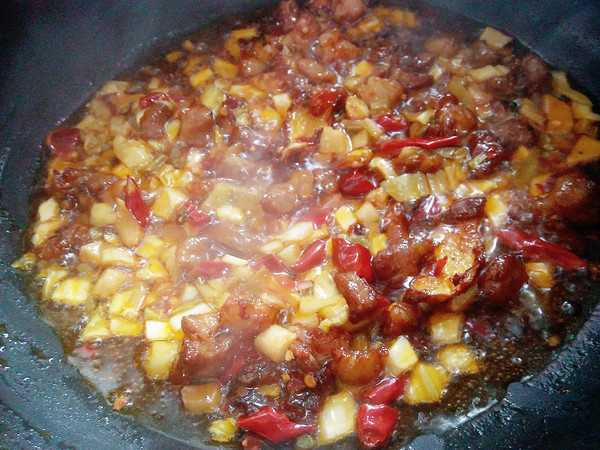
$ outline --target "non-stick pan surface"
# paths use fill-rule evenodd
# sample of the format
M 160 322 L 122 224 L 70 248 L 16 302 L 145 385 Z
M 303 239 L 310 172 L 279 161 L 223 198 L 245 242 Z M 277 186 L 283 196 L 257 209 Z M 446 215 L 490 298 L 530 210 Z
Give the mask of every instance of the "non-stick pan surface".
M 66 361 L 60 342 L 48 324 L 36 316 L 35 302 L 27 296 L 23 280 L 9 267 L 22 251 L 22 231 L 27 227 L 30 211 L 28 204 L 40 160 L 41 144 L 46 133 L 84 103 L 91 94 L 105 82 L 186 33 L 208 24 L 218 17 L 231 15 L 259 6 L 274 5 L 269 0 L 123 1 L 99 2 L 73 1 L 27 1 L 5 0 L 0 2 L 0 448 L 184 448 L 188 445 L 155 432 L 113 412 Z M 577 337 L 558 354 L 558 358 L 539 375 L 525 383 L 512 383 L 502 404 L 441 437 L 424 435 L 413 442 L 412 448 L 595 448 L 600 440 L 600 429 L 597 425 L 600 403 L 600 312 L 597 307 Z M 493 26 L 517 37 L 551 64 L 570 73 L 597 105 L 600 89 L 600 3 L 593 1 L 533 0 L 523 1 L 505 0 L 495 1 L 425 0 L 429 4 L 446 8 Z

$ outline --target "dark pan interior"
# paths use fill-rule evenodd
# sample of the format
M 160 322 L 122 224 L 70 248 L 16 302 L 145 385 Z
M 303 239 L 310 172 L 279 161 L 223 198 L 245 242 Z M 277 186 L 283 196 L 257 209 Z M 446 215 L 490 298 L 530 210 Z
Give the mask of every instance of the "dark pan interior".
M 185 444 L 136 424 L 111 410 L 91 387 L 84 383 L 74 368 L 66 364 L 61 344 L 48 324 L 37 318 L 34 301 L 27 297 L 24 282 L 10 266 L 22 249 L 21 236 L 30 215 L 28 202 L 40 162 L 41 143 L 46 133 L 78 108 L 98 87 L 184 34 L 208 24 L 220 16 L 235 14 L 259 6 L 273 6 L 270 0 L 158 0 L 98 2 L 28 1 L 6 0 L 0 3 L 0 448 L 187 448 Z M 542 373 L 526 383 L 512 383 L 503 402 L 481 416 L 446 433 L 443 437 L 428 435 L 415 439 L 411 448 L 592 448 L 600 441 L 600 431 L 594 420 L 600 409 L 600 311 L 597 307 L 579 334 Z M 440 6 L 498 28 L 516 37 L 553 65 L 570 73 L 577 84 L 599 104 L 600 34 L 600 3 L 591 1 L 533 0 L 518 2 L 511 0 L 490 1 L 424 0 L 426 4 Z

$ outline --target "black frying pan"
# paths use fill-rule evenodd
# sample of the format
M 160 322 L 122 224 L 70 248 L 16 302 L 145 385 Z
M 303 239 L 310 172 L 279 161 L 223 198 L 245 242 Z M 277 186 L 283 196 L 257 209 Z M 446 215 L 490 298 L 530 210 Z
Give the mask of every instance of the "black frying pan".
M 93 389 L 84 383 L 75 369 L 64 362 L 65 354 L 51 327 L 36 316 L 35 302 L 27 296 L 23 280 L 9 267 L 22 251 L 21 236 L 31 214 L 28 204 L 40 158 L 41 142 L 48 131 L 84 103 L 97 88 L 157 50 L 176 42 L 177 38 L 216 19 L 258 6 L 273 5 L 270 0 L 159 0 L 99 2 L 73 1 L 29 1 L 3 0 L 0 9 L 0 447 L 154 448 L 182 448 L 202 442 L 190 440 L 187 444 L 155 432 L 113 412 Z M 526 383 L 511 384 L 503 402 L 477 418 L 439 436 L 423 435 L 410 445 L 414 448 L 570 448 L 597 447 L 600 440 L 600 428 L 596 425 L 600 404 L 600 307 L 595 310 L 579 334 L 542 373 Z M 599 105 L 600 79 L 600 3 L 594 1 L 562 0 L 494 1 L 424 0 L 428 4 L 444 7 L 513 34 L 554 66 L 571 73 L 581 88 Z

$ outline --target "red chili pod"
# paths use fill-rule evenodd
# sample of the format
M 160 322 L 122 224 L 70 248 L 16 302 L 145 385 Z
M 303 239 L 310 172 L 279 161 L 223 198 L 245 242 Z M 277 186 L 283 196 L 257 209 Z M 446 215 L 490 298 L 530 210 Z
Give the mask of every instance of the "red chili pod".
M 382 116 L 375 121 L 385 132 L 390 133 L 402 131 L 408 128 L 408 125 L 404 117 L 390 114 Z
M 81 141 L 80 133 L 79 129 L 65 126 L 61 126 L 54 129 L 48 134 L 45 141 L 48 148 L 52 151 L 53 155 L 59 158 L 68 160 L 72 159 L 72 153 L 80 147 Z
M 316 427 L 311 425 L 299 424 L 293 422 L 287 417 L 270 406 L 263 408 L 253 415 L 242 417 L 237 420 L 237 424 L 241 427 L 254 432 L 276 443 L 280 443 L 284 441 L 292 439 L 304 434 L 316 432 Z
M 378 405 L 362 404 L 359 408 L 357 416 L 356 432 L 361 443 L 368 448 L 375 448 L 384 446 L 389 440 L 395 428 L 399 414 L 397 410 L 389 406 L 383 405 Z
M 322 115 L 329 110 L 334 110 L 339 108 L 346 94 L 344 92 L 337 90 L 322 90 L 313 94 L 309 102 L 309 110 L 313 116 L 318 117 Z
M 302 253 L 298 259 L 290 268 L 296 272 L 304 272 L 320 264 L 325 259 L 325 254 L 326 240 L 316 240 L 309 245 Z
M 389 404 L 403 395 L 408 381 L 408 377 L 398 377 L 396 378 L 385 378 L 375 385 L 364 390 L 361 394 L 363 400 L 371 404 Z
M 344 195 L 351 196 L 356 196 L 367 193 L 376 188 L 375 185 L 363 174 L 356 170 L 353 170 L 339 179 L 339 186 L 340 190 Z
M 143 97 L 139 99 L 139 104 L 140 108 L 144 109 L 155 103 L 163 100 L 167 101 L 182 102 L 186 100 L 186 98 L 181 96 L 169 94 L 162 92 L 156 92 L 158 93 L 153 93 Z
M 318 209 L 314 210 L 310 210 L 302 214 L 299 218 L 300 221 L 305 221 L 312 222 L 315 228 L 316 229 L 327 223 L 329 219 L 333 213 L 333 210 L 329 209 Z
M 588 267 L 587 263 L 570 251 L 556 244 L 544 241 L 538 238 L 517 230 L 505 229 L 496 229 L 494 232 L 502 244 L 508 248 L 517 251 L 521 253 L 525 259 L 529 259 L 550 261 L 562 267 L 566 270 L 575 270 Z
M 391 139 L 384 142 L 379 149 L 379 153 L 394 157 L 398 155 L 404 147 L 414 146 L 426 149 L 435 149 L 458 144 L 460 142 L 461 138 L 457 136 L 450 136 L 448 137 L 413 138 L 401 139 Z
M 253 269 L 257 269 L 261 267 L 264 267 L 273 273 L 287 273 L 287 267 L 279 258 L 272 254 L 267 254 L 250 263 L 250 265 Z
M 125 204 L 127 208 L 137 221 L 144 229 L 149 223 L 151 214 L 142 197 L 140 189 L 134 179 L 130 176 L 128 176 L 125 195 Z
M 202 278 L 207 279 L 222 278 L 227 276 L 231 269 L 227 263 L 220 261 L 204 261 L 197 264 L 194 268 L 194 275 Z
M 349 242 L 341 238 L 334 238 L 332 241 L 332 253 L 334 264 L 339 267 L 347 271 L 353 271 L 370 282 L 373 279 L 371 267 L 371 252 L 366 248 L 359 244 Z

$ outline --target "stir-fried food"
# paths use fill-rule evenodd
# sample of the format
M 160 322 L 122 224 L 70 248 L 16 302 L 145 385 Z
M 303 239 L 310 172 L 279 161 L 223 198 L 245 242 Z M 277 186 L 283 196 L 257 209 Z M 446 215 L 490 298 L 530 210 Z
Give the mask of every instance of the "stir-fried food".
M 29 251 L 14 266 L 31 270 L 43 301 L 70 319 L 70 349 L 101 366 L 106 343 L 131 341 L 137 346 L 130 370 L 141 370 L 148 383 L 177 387 L 182 407 L 191 414 L 210 413 L 210 439 L 252 447 L 298 439 L 304 446 L 331 443 L 354 433 L 366 448 L 402 441 L 402 409 L 424 404 L 443 404 L 450 386 L 480 376 L 487 357 L 480 344 L 498 325 L 494 318 L 510 310 L 533 327 L 531 301 L 558 302 L 557 286 L 566 272 L 585 277 L 597 270 L 589 251 L 597 241 L 600 201 L 591 166 L 600 158 L 599 119 L 587 97 L 571 88 L 564 73 L 551 70 L 536 55 L 513 51 L 511 38 L 490 27 L 467 39 L 437 27 L 429 16 L 391 7 L 366 7 L 362 0 L 310 0 L 306 8 L 287 0 L 262 21 L 243 24 L 207 42 L 192 39 L 129 79 L 108 82 L 93 96 L 79 122 L 53 129 L 45 139 L 49 157 L 43 195 L 28 236 Z M 559 346 L 563 335 L 553 326 L 536 328 L 548 348 Z M 112 399 L 115 409 L 125 409 L 138 399 L 121 394 Z

